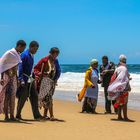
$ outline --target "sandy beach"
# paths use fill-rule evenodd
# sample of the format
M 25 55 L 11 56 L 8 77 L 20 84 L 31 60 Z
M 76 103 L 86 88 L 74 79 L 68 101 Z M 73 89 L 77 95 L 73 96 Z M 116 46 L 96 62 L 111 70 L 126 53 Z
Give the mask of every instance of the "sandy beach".
M 31 110 L 29 102 L 27 102 L 25 107 L 23 111 L 23 118 L 26 118 L 27 120 L 17 123 L 11 123 L 9 122 L 7 123 L 3 121 L 3 115 L 0 116 L 0 130 L 1 140 L 35 140 L 43 139 L 52 140 L 59 140 L 59 139 L 63 140 L 67 139 L 68 140 L 78 140 L 93 139 L 104 140 L 108 139 L 115 140 L 139 140 L 140 136 L 140 134 L 138 131 L 140 128 L 140 112 L 131 110 L 129 110 L 129 117 L 134 120 L 136 121 L 134 122 L 121 122 L 114 120 L 117 116 L 115 115 L 105 115 L 103 114 L 104 110 L 100 105 L 97 109 L 98 115 L 87 114 L 83 114 L 79 113 L 81 110 L 81 104 L 68 101 L 55 100 L 54 102 L 55 110 L 55 117 L 59 120 L 54 122 L 46 121 L 34 121 L 32 117 Z

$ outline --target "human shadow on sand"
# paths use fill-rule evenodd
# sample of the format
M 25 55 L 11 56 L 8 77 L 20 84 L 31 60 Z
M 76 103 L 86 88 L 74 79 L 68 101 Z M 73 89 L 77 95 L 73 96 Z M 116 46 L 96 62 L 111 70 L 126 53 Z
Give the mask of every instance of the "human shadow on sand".
M 49 119 L 46 121 L 57 122 L 63 122 L 61 123 L 67 122 L 65 120 L 56 118 L 53 120 L 49 120 Z
M 22 119 L 22 121 L 27 122 L 40 122 L 42 120 L 30 119 Z
M 80 114 L 89 115 L 106 115 L 103 113 L 98 113 L 100 112 L 95 113 L 91 113 L 83 112 L 79 112 Z
M 128 123 L 126 122 L 134 123 L 137 121 L 129 119 L 127 120 L 125 120 L 121 119 L 123 120 L 115 119 L 111 119 L 111 121 L 121 122 Z
M 8 123 L 6 124 L 10 123 L 21 124 L 30 124 L 28 125 L 33 124 L 26 121 L 18 121 L 20 120 L 14 121 L 12 121 L 8 120 L 10 121 L 0 120 L 0 123 Z
M 21 119 L 26 122 L 26 121 L 29 122 L 44 122 L 48 121 L 53 122 L 67 122 L 64 120 L 55 118 L 54 120 L 50 120 L 49 118 L 47 119 L 42 119 L 38 120 L 30 119 Z

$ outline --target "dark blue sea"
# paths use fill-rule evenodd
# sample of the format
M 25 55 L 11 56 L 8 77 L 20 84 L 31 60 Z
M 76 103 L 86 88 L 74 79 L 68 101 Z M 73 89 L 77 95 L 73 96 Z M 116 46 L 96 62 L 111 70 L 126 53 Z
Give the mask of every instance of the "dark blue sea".
M 68 65 L 64 64 L 66 65 L 61 65 L 62 71 L 63 73 L 70 72 L 82 73 L 86 71 L 86 69 L 90 66 L 85 64 L 80 65 L 82 64 L 76 65 L 78 64 L 75 65 L 71 64 L 73 65 Z M 129 72 L 131 73 L 140 74 L 140 64 L 129 64 L 128 67 Z

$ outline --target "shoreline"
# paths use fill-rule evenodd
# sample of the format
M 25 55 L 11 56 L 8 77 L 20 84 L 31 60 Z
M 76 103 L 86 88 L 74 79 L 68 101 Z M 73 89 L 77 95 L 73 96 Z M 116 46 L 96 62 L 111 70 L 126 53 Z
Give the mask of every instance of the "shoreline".
M 67 91 L 57 90 L 57 88 L 54 94 L 54 99 L 64 101 L 70 101 L 75 103 L 79 103 L 76 98 L 76 95 L 79 93 L 76 91 Z M 135 95 L 135 93 L 130 93 L 129 97 L 128 108 L 130 110 L 139 111 L 140 113 L 140 95 Z M 99 94 L 98 105 L 96 106 L 100 106 L 104 108 L 105 103 L 105 99 L 103 93 L 103 91 L 99 91 Z M 82 105 L 82 102 L 81 103 Z
M 77 104 L 81 106 L 80 110 L 81 109 L 80 111 L 79 109 L 79 113 L 82 109 L 82 102 L 80 102 L 76 101 L 78 102 L 74 101 L 67 100 L 59 99 L 55 98 L 54 101 L 65 102 L 72 103 L 76 105 Z M 101 108 L 100 109 L 104 111 L 99 113 L 104 113 L 105 112 L 104 109 L 104 105 L 99 104 L 98 103 L 97 108 Z M 139 112 L 140 112 L 140 110 L 139 110 L 128 108 L 128 111 Z M 112 116 L 114 113 L 113 111 Z M 112 109 L 113 109 L 113 108 L 112 107 Z M 86 114 L 86 113 L 85 112 L 85 114 Z

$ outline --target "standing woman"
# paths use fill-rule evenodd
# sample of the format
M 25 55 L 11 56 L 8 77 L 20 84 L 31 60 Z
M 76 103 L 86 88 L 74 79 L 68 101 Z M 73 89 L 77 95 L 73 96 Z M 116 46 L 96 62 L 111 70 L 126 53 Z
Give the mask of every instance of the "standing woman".
M 83 87 L 86 87 L 85 96 L 82 109 L 82 112 L 84 112 L 96 114 L 96 109 L 98 98 L 98 83 L 100 83 L 99 78 L 98 71 L 97 67 L 98 69 L 98 61 L 95 59 L 93 59 L 90 64 L 91 65 L 89 69 L 86 71 L 85 80 L 85 86 Z
M 109 88 L 108 89 L 109 94 L 108 98 L 111 100 L 116 100 L 116 102 L 114 106 L 116 108 L 118 108 L 118 120 L 122 120 L 129 121 L 127 114 L 127 107 L 129 91 L 131 91 L 131 88 L 129 82 L 131 80 L 130 75 L 128 72 L 127 65 L 126 67 L 126 62 L 127 60 L 125 55 L 121 55 L 119 59 L 120 61 L 116 70 L 115 71 L 114 75 L 112 77 Z M 123 112 L 124 119 L 122 116 L 122 110 Z
M 22 62 L 20 58 L 20 52 L 21 54 L 24 50 L 26 46 L 26 44 L 23 40 L 19 40 L 17 43 L 16 47 L 8 51 L 4 54 L 0 60 L 0 72 L 1 76 L 0 85 L 0 114 L 3 113 L 5 114 L 5 121 L 14 121 L 16 120 L 14 116 L 15 103 L 15 99 L 17 88 L 17 70 L 18 64 Z M 10 120 L 9 117 L 9 112 L 10 114 Z
M 34 71 L 36 79 L 37 87 L 39 94 L 39 107 L 42 108 L 43 106 L 44 110 L 44 118 L 47 118 L 47 113 L 49 109 L 50 116 L 50 120 L 54 121 L 53 106 L 53 96 L 55 89 L 56 83 L 57 85 L 57 80 L 59 79 L 61 71 L 57 58 L 60 52 L 58 48 L 55 47 L 50 50 L 50 54 L 46 57 L 40 60 L 36 66 L 35 65 Z

